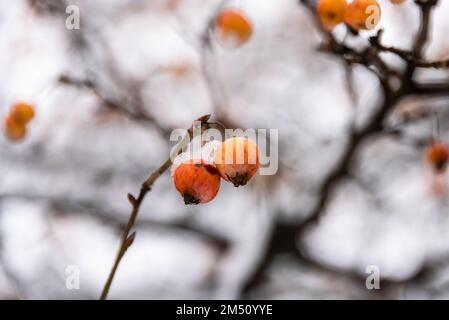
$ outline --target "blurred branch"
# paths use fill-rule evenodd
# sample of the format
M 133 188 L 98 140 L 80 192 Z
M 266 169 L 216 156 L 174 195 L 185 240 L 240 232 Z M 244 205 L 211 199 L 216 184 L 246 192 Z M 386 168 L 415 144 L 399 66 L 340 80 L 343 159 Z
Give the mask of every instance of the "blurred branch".
M 214 51 L 212 35 L 214 31 L 216 21 L 216 17 L 219 12 L 226 4 L 229 0 L 221 0 L 214 10 L 212 15 L 208 20 L 205 28 L 201 35 L 200 41 L 201 57 L 201 69 L 209 94 L 212 103 L 213 113 L 217 120 L 222 123 L 226 127 L 235 128 L 239 127 L 227 114 L 225 111 L 229 104 L 229 102 L 224 85 L 219 77 L 219 73 L 217 67 L 214 55 Z
M 220 78 L 218 67 L 216 61 L 215 55 L 213 35 L 215 28 L 217 15 L 229 2 L 229 0 L 220 0 L 206 20 L 205 27 L 199 35 L 195 37 L 194 41 L 189 41 L 185 35 L 181 34 L 182 38 L 199 53 L 200 61 L 200 69 L 211 103 L 214 116 L 218 122 L 222 123 L 225 127 L 234 128 L 241 127 L 227 114 L 226 110 L 229 105 L 229 99 L 223 82 Z
M 66 8 L 68 3 L 64 0 L 28 0 L 28 3 L 30 7 L 38 13 L 41 14 L 61 14 L 65 13 Z
M 415 3 L 419 6 L 420 10 L 421 18 L 420 28 L 415 40 L 412 50 L 412 54 L 414 58 L 421 59 L 422 55 L 429 38 L 430 27 L 431 13 L 432 9 L 437 5 L 439 0 L 415 0 Z
M 440 69 L 449 69 L 449 59 L 440 60 L 434 61 L 427 61 L 414 58 L 410 51 L 405 50 L 394 47 L 385 46 L 378 42 L 373 42 L 373 43 L 379 51 L 388 52 L 396 55 L 413 67 L 424 68 L 431 69 L 429 68 Z
M 449 79 L 441 82 L 427 83 L 422 83 L 414 82 L 412 83 L 413 87 L 413 92 L 415 95 L 436 96 L 440 96 L 444 97 L 449 95 Z
M 403 59 L 408 65 L 411 68 L 419 67 L 420 68 L 449 68 L 449 59 L 437 61 L 427 61 L 421 60 L 424 50 L 429 38 L 430 30 L 431 13 L 433 8 L 438 4 L 438 0 L 415 0 L 415 3 L 420 7 L 421 19 L 420 28 L 414 42 L 412 50 L 405 50 L 392 47 L 384 46 L 378 41 L 371 41 L 377 50 L 393 53 Z
M 119 212 L 115 212 L 103 204 L 101 206 L 97 201 L 81 200 L 74 200 L 70 198 L 55 197 L 21 193 L 1 193 L 0 200 L 19 199 L 36 202 L 41 202 L 47 205 L 55 214 L 64 216 L 81 214 L 94 219 L 117 230 L 123 230 L 127 224 L 127 220 Z M 162 229 L 175 232 L 188 232 L 196 235 L 201 238 L 214 247 L 221 248 L 227 247 L 228 243 L 228 239 L 202 229 L 197 227 L 188 219 L 178 219 L 175 221 L 163 222 L 154 220 L 144 219 L 139 222 L 140 227 L 148 229 Z
M 309 0 L 298 1 L 310 11 L 325 41 L 321 48 L 351 63 L 361 64 L 369 70 L 372 65 L 376 68 L 379 80 L 382 86 L 383 100 L 369 120 L 359 128 L 351 127 L 345 150 L 318 190 L 319 198 L 314 208 L 306 219 L 299 222 L 286 224 L 279 221 L 276 225 L 264 256 L 252 275 L 248 278 L 243 290 L 245 294 L 261 282 L 266 270 L 275 256 L 284 253 L 298 252 L 297 240 L 312 226 L 318 223 L 332 197 L 335 188 L 341 180 L 347 178 L 352 164 L 361 146 L 374 135 L 382 132 L 384 128 L 384 122 L 393 109 L 404 97 L 416 94 L 419 90 L 417 86 L 413 81 L 415 70 L 414 66 L 408 65 L 406 71 L 400 74 L 390 68 L 380 57 L 379 43 L 382 31 L 370 40 L 371 45 L 360 51 L 354 49 L 336 40 L 331 33 L 324 30 L 318 20 L 314 6 Z M 409 53 L 412 57 L 420 59 L 428 38 L 431 10 L 437 5 L 438 0 L 423 1 L 415 0 L 421 11 L 421 26 L 413 46 Z M 421 85 L 420 90 L 422 94 L 426 93 L 431 94 L 445 93 L 449 86 Z M 391 78 L 399 76 L 400 85 L 398 89 L 394 89 L 390 84 Z M 296 253 L 301 255 L 303 260 L 309 260 L 304 253 Z
M 88 79 L 78 79 L 71 77 L 67 75 L 61 75 L 58 80 L 59 83 L 66 85 L 70 85 L 78 88 L 82 88 L 87 89 L 94 93 L 101 101 L 103 105 L 113 111 L 118 112 L 122 114 L 131 120 L 135 121 L 144 125 L 150 125 L 156 128 L 162 136 L 166 136 L 170 134 L 171 130 L 168 128 L 163 127 L 160 123 L 150 115 L 143 111 L 143 108 L 136 108 L 130 109 L 123 107 L 126 105 L 126 101 L 115 101 L 114 99 L 107 97 L 101 91 L 96 83 Z

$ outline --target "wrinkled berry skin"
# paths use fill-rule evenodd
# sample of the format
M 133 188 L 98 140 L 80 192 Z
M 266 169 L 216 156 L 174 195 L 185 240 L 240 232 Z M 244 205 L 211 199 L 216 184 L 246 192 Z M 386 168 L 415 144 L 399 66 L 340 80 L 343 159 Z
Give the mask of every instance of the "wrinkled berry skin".
M 197 204 L 204 204 L 213 200 L 216 196 L 220 187 L 220 176 L 217 170 L 212 165 L 199 161 L 190 160 L 190 161 L 180 164 L 175 170 L 173 176 L 173 180 L 176 188 L 183 197 L 186 205 Z
M 221 149 L 217 150 L 215 164 L 222 178 L 232 183 L 235 187 L 244 186 L 255 175 L 259 168 L 259 151 L 257 145 L 247 138 L 234 137 L 226 140 L 222 143 Z
M 449 147 L 445 142 L 435 141 L 431 145 L 427 147 L 425 154 L 426 160 L 436 172 L 443 172 L 446 170 L 449 160 Z

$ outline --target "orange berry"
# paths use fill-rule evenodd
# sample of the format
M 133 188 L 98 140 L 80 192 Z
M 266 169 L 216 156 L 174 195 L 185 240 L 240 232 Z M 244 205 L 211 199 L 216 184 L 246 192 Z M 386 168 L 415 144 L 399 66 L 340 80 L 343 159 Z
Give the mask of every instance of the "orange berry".
M 235 187 L 243 186 L 253 177 L 258 170 L 260 165 L 259 162 L 259 151 L 257 145 L 247 138 L 235 137 L 225 140 L 222 144 L 221 148 L 217 149 L 216 155 L 215 164 L 222 178 L 234 184 Z
M 18 142 L 24 139 L 26 135 L 26 127 L 24 124 L 18 123 L 10 116 L 8 116 L 5 120 L 4 127 L 5 125 L 5 132 L 8 139 L 14 142 Z
M 10 113 L 10 115 L 14 120 L 16 122 L 25 125 L 29 123 L 34 117 L 35 115 L 33 106 L 27 103 L 21 102 L 14 104 Z
M 174 183 L 177 190 L 183 197 L 186 205 L 193 204 L 208 203 L 216 197 L 220 187 L 220 176 L 214 167 L 201 161 L 197 161 L 189 160 L 189 161 L 182 163 L 174 170 L 173 177 Z
M 381 14 L 381 10 L 380 6 L 376 0 L 353 0 L 347 7 L 345 13 L 345 20 L 346 24 L 356 31 L 361 30 L 370 30 L 376 27 L 380 20 Z
M 425 152 L 426 159 L 427 161 L 435 171 L 440 172 L 445 171 L 449 160 L 449 146 L 443 142 L 437 141 L 428 146 Z
M 216 36 L 218 40 L 224 47 L 231 48 L 236 48 L 241 46 L 247 42 L 250 38 L 253 32 L 252 24 L 248 17 L 241 11 L 237 9 L 231 9 L 227 8 L 229 9 L 225 9 L 219 13 L 216 19 L 215 26 L 215 30 Z
M 347 5 L 346 0 L 319 0 L 317 7 L 317 13 L 324 28 L 328 31 L 332 30 L 336 26 L 344 21 L 345 12 Z

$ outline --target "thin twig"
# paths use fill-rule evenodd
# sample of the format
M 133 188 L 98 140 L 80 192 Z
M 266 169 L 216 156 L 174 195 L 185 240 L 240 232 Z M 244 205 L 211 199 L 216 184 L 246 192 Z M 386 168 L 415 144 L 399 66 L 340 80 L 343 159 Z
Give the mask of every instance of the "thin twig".
M 143 182 L 138 196 L 136 199 L 132 194 L 128 194 L 128 199 L 132 206 L 132 210 L 127 224 L 123 232 L 119 249 L 108 277 L 101 294 L 100 299 L 104 301 L 107 297 L 118 267 L 124 255 L 133 242 L 135 237 L 135 232 L 130 234 L 138 215 L 139 210 L 147 194 L 151 189 L 153 185 L 162 174 L 169 169 L 172 163 L 172 157 L 169 157 L 166 161 Z M 174 154 L 179 154 L 184 146 L 189 142 L 193 133 L 193 126 L 188 131 L 188 133 L 184 139 L 180 142 L 174 152 Z M 204 125 L 204 129 L 208 129 L 207 121 L 211 118 L 209 114 L 198 119 Z

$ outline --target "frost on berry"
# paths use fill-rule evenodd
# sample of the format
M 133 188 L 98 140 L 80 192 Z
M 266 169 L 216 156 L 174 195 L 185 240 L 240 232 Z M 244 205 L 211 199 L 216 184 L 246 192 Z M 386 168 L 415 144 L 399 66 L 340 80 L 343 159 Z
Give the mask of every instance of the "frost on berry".
M 173 177 L 176 170 L 179 166 L 180 165 L 183 163 L 189 162 L 191 159 L 191 155 L 189 152 L 186 152 L 179 154 L 173 161 L 171 168 L 171 176 Z
M 173 161 L 171 168 L 171 176 L 173 177 L 174 173 L 176 169 L 180 164 L 185 163 L 191 161 L 198 162 L 196 163 L 202 162 L 211 166 L 215 168 L 215 161 L 217 150 L 221 147 L 222 143 L 219 141 L 211 141 L 202 146 L 200 154 L 200 158 L 196 159 L 195 158 L 193 151 L 190 147 L 184 152 L 177 156 Z
M 215 166 L 215 160 L 218 149 L 222 147 L 222 142 L 218 141 L 210 141 L 204 145 L 201 151 L 201 153 L 202 161 L 208 164 Z

